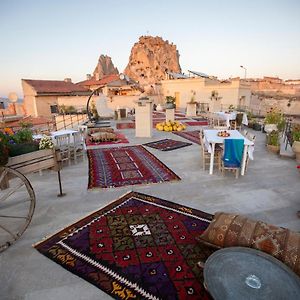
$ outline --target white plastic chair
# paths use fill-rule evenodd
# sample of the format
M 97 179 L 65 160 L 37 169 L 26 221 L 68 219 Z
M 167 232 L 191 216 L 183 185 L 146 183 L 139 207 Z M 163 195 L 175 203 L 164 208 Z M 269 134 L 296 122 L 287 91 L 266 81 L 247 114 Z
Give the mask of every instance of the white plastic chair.
M 81 156 L 85 159 L 85 149 L 86 151 L 85 142 L 85 138 L 84 133 L 79 132 L 75 132 L 74 134 L 73 132 L 73 143 L 71 146 L 71 157 L 74 158 L 75 163 L 77 163 L 77 158 Z
M 56 143 L 56 147 L 60 150 L 61 160 L 63 162 L 67 160 L 70 166 L 71 151 L 70 146 L 70 135 L 68 134 L 65 134 L 61 135 L 55 136 Z

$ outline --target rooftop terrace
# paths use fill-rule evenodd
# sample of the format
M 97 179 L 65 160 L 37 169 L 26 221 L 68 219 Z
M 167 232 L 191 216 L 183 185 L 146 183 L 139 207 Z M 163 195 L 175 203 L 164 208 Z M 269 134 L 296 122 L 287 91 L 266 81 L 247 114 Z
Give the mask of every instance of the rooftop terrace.
M 300 223 L 296 213 L 300 208 L 300 174 L 297 170 L 295 160 L 280 157 L 268 152 L 265 147 L 265 134 L 257 131 L 253 132 L 257 137 L 255 145 L 254 160 L 250 162 L 246 175 L 235 179 L 234 175 L 226 173 L 225 177 L 216 171 L 212 176 L 202 169 L 199 145 L 195 144 L 191 146 L 168 152 L 164 152 L 150 148 L 146 148 L 181 177 L 181 181 L 157 184 L 128 186 L 116 188 L 87 190 L 88 178 L 88 168 L 87 159 L 76 164 L 64 167 L 62 171 L 63 190 L 67 195 L 61 198 L 57 198 L 58 191 L 57 176 L 55 172 L 43 171 L 42 177 L 36 173 L 28 176 L 35 191 L 37 200 L 36 209 L 31 224 L 19 240 L 7 250 L 0 255 L 0 287 L 1 299 L 66 299 L 111 299 L 111 297 L 88 282 L 74 275 L 36 251 L 31 245 L 37 242 L 109 203 L 131 190 L 159 197 L 176 203 L 180 203 L 213 214 L 218 211 L 234 212 L 280 226 L 286 227 L 296 231 L 300 231 Z M 139 144 L 163 138 L 171 138 L 176 140 L 187 141 L 182 138 L 171 133 L 154 131 L 153 139 L 141 138 L 135 138 L 133 129 L 121 130 L 127 137 L 131 145 Z

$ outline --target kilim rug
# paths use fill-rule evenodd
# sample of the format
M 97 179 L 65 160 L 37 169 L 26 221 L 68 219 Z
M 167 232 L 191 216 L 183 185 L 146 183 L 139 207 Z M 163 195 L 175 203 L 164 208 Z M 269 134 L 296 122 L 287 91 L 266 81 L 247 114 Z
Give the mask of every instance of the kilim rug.
M 83 278 L 116 299 L 164 299 L 168 300 L 179 299 L 211 299 L 203 286 L 203 263 L 212 254 L 213 250 L 196 241 L 195 237 L 201 234 L 210 223 L 212 216 L 204 212 L 147 195 L 134 192 L 130 192 L 114 202 L 71 225 L 36 245 L 35 248 L 41 253 L 71 272 Z
M 115 132 L 116 136 L 117 136 L 117 140 L 115 141 L 98 142 L 94 142 L 90 141 L 90 138 L 89 135 L 86 139 L 86 144 L 87 146 L 102 145 L 120 144 L 123 143 L 129 143 L 129 142 L 125 136 L 123 134 Z
M 114 148 L 109 148 L 93 149 L 87 150 L 89 165 L 89 179 L 88 188 L 94 188 L 98 187 L 102 188 L 115 187 L 130 185 L 156 183 L 175 180 L 181 180 L 178 176 L 158 159 L 141 145 L 137 146 L 130 146 Z
M 208 125 L 208 122 L 206 121 L 188 121 L 183 123 L 187 124 L 185 125 L 194 126 L 204 126 Z
M 195 131 L 188 131 L 174 132 L 176 131 L 172 132 L 172 133 L 180 136 L 195 143 L 200 144 L 199 132 L 201 131 L 197 130 Z
M 208 121 L 207 118 L 201 117 L 192 117 L 193 120 L 200 121 Z
M 165 139 L 157 141 L 156 141 L 143 144 L 146 146 L 157 149 L 163 151 L 169 151 L 192 145 L 191 143 L 181 142 L 183 141 L 178 141 L 170 139 Z
M 135 123 L 131 122 L 129 123 L 117 123 L 116 126 L 117 129 L 134 129 L 135 127 Z

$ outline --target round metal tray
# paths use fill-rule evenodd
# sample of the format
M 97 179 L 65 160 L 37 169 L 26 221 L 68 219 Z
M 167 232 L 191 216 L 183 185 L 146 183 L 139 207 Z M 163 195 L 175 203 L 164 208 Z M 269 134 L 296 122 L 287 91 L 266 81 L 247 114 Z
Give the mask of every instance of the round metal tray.
M 231 247 L 217 251 L 209 257 L 204 266 L 204 279 L 206 287 L 214 299 L 246 300 L 247 299 L 273 299 L 300 299 L 300 278 L 290 269 L 283 263 L 271 256 L 261 251 L 249 248 L 239 247 Z

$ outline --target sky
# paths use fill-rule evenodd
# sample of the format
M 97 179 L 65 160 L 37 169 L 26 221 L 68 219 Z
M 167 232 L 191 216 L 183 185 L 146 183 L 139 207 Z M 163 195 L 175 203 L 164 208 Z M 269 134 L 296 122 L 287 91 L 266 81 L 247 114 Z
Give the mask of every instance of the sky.
M 245 71 L 241 65 L 247 69 L 247 77 L 277 76 L 284 79 L 300 79 L 300 0 L 294 0 L 217 0 L 213 1 L 193 0 L 147 0 L 50 0 L 0 0 L 0 96 L 5 97 L 11 92 L 16 92 L 19 97 L 23 97 L 21 79 L 62 80 L 67 77 L 71 77 L 73 82 L 78 82 L 86 79 L 86 74 L 92 73 L 101 54 L 109 55 L 121 73 L 127 65 L 132 47 L 142 35 L 158 36 L 175 44 L 179 52 L 182 71 L 193 70 L 223 79 L 231 77 L 244 77 Z

